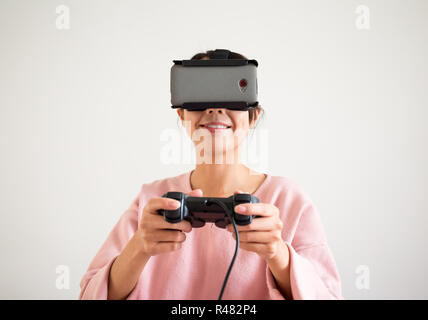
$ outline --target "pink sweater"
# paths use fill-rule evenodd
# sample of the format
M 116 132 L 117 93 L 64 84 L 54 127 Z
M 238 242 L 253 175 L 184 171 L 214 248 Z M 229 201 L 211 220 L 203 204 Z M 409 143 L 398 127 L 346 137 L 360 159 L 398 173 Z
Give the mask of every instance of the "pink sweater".
M 340 279 L 335 262 L 327 243 L 319 213 L 309 198 L 294 182 L 286 177 L 268 175 L 261 186 L 253 193 L 261 202 L 273 204 L 279 208 L 284 225 L 282 235 L 290 253 L 290 276 L 293 299 L 342 299 Z M 203 228 L 195 228 L 189 233 L 181 249 L 151 257 L 143 270 L 135 287 L 127 299 L 167 299 L 171 300 L 182 299 L 217 299 L 226 273 L 232 258 L 236 243 L 229 232 L 208 222 Z M 178 176 L 161 179 L 143 185 L 137 197 L 121 217 L 90 264 L 80 283 L 81 291 L 78 299 L 107 299 L 109 271 L 113 262 L 136 231 L 145 205 L 150 198 L 160 196 L 169 191 L 179 191 L 187 193 L 191 191 L 190 178 L 191 170 Z M 224 292 L 223 299 L 247 300 L 285 299 L 277 287 L 273 276 L 264 260 L 255 253 L 240 249 Z

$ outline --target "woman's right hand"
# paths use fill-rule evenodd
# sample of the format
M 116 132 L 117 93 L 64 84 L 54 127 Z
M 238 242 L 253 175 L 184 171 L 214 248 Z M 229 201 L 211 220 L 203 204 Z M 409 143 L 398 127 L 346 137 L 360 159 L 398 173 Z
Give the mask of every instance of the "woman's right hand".
M 161 209 L 172 210 L 178 209 L 180 205 L 179 201 L 173 199 L 160 197 L 153 197 L 148 202 L 143 209 L 141 220 L 135 235 L 139 248 L 144 255 L 151 256 L 176 250 L 181 248 L 183 243 L 186 239 L 185 233 L 192 231 L 192 226 L 188 221 L 184 220 L 178 223 L 168 223 L 161 214 L 160 216 L 157 211 Z M 202 196 L 202 189 L 194 189 L 187 195 L 192 196 Z

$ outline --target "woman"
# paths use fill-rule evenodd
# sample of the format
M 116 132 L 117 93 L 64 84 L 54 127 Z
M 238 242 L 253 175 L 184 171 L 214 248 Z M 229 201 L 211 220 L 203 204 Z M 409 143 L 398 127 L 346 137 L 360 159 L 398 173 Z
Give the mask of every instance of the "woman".
M 326 239 L 317 209 L 305 193 L 292 181 L 284 177 L 255 172 L 242 164 L 239 158 L 239 148 L 250 130 L 254 128 L 262 110 L 260 105 L 247 111 L 211 108 L 201 111 L 176 110 L 194 143 L 210 142 L 209 146 L 197 153 L 197 164 L 195 169 L 180 175 L 154 181 L 143 185 L 138 195 L 122 216 L 91 263 L 81 282 L 80 299 L 217 299 L 235 249 L 235 235 L 231 224 L 224 230 L 210 223 L 201 228 L 193 228 L 186 220 L 173 224 L 167 222 L 156 212 L 160 209 L 174 210 L 179 207 L 179 201 L 160 197 L 168 191 L 180 191 L 193 196 L 228 197 L 236 193 L 250 193 L 259 199 L 261 203 L 240 205 L 234 209 L 240 213 L 260 216 L 247 226 L 239 226 L 240 249 L 224 291 L 223 299 L 342 299 L 340 278 Z M 221 155 L 226 160 L 226 153 L 233 154 L 232 161 L 215 162 L 215 157 Z M 209 59 L 208 53 L 198 53 L 191 59 Z M 231 52 L 228 59 L 247 59 L 242 55 Z M 221 123 L 224 127 L 219 127 L 215 124 Z M 227 143 L 215 143 L 221 140 Z

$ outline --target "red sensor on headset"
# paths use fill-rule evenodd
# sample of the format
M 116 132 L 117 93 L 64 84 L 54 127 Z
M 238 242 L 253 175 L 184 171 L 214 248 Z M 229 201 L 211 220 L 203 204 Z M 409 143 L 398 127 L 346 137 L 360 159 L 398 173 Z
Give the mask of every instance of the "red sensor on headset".
M 245 79 L 241 79 L 239 83 L 240 87 L 246 87 L 247 85 L 247 81 Z

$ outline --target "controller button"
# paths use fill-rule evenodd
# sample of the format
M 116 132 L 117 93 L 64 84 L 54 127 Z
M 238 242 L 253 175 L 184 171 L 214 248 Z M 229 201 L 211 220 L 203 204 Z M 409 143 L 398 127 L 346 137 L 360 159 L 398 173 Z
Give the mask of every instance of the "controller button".
M 192 227 L 197 228 L 203 227 L 205 225 L 205 221 L 204 221 L 200 219 L 193 219 L 191 223 L 192 225 Z
M 226 228 L 227 224 L 226 220 L 222 219 L 220 220 L 215 221 L 215 225 L 220 228 Z

